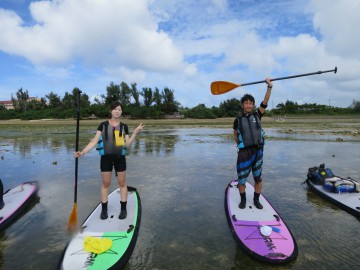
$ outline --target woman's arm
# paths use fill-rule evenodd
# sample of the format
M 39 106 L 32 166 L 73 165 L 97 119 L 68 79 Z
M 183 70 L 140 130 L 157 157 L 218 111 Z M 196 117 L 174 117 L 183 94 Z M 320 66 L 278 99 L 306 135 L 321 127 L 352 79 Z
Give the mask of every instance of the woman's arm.
M 130 138 L 128 134 L 126 136 L 126 146 L 129 147 L 131 145 L 135 138 L 138 133 L 142 131 L 145 126 L 141 122 L 138 127 L 134 130 Z
M 75 157 L 79 157 L 83 156 L 87 153 L 94 147 L 98 144 L 101 135 L 101 131 L 97 130 L 96 134 L 95 135 L 86 147 L 81 151 L 75 152 L 74 155 Z

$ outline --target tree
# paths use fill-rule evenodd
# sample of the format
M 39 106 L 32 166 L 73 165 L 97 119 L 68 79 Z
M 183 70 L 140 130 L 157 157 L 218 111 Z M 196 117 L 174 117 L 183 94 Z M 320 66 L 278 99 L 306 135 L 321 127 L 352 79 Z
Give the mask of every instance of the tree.
M 137 85 L 136 83 L 132 83 L 131 86 L 131 93 L 135 103 L 133 104 L 136 106 L 140 106 L 140 102 L 139 97 L 140 94 L 137 89 Z
M 77 99 L 78 91 L 82 91 L 78 88 L 74 88 L 72 91 L 72 93 L 65 92 L 65 94 L 62 100 L 62 102 L 63 108 L 68 109 L 73 109 L 77 107 Z M 81 100 L 80 98 L 81 106 L 84 107 L 88 107 L 90 104 L 89 97 L 85 93 L 81 93 Z
M 221 103 L 220 102 L 219 108 L 223 115 L 224 116 L 234 117 L 238 116 L 242 109 L 240 100 L 235 98 L 231 98 L 233 99 L 229 99 Z
M 354 104 L 353 108 L 354 112 L 360 113 L 360 101 L 356 101 L 356 103 L 354 100 Z
M 167 114 L 171 114 L 178 111 L 179 103 L 175 101 L 174 93 L 175 92 L 167 87 L 166 86 L 162 92 L 163 106 L 163 108 L 165 113 Z
M 29 97 L 28 90 L 23 90 L 23 88 L 20 88 L 16 93 L 16 100 L 11 94 L 11 99 L 13 103 L 13 105 L 16 111 L 23 112 L 27 110 L 27 108 Z
M 105 98 L 105 104 L 108 106 L 112 105 L 110 104 L 116 101 L 120 101 L 120 86 L 115 84 L 112 81 L 109 86 L 106 87 L 106 93 L 107 91 Z
M 105 98 L 106 98 L 104 94 L 101 94 L 100 97 L 101 98 L 100 100 L 98 96 L 97 95 L 94 99 L 95 104 L 101 105 L 105 103 L 104 102 Z
M 153 102 L 156 104 L 154 105 L 160 106 L 162 103 L 162 96 L 158 88 L 156 87 L 155 86 L 155 90 L 153 94 Z
M 121 82 L 120 87 L 120 101 L 123 106 L 128 106 L 131 102 L 130 103 L 132 91 L 131 90 L 127 83 L 123 82 Z
M 81 95 L 80 104 L 81 102 L 81 107 L 86 108 L 90 106 L 90 102 L 89 97 L 86 93 L 82 92 Z M 74 93 L 74 90 L 75 91 L 79 90 L 80 91 L 78 88 L 75 88 L 74 87 L 73 94 L 75 97 L 77 94 L 78 93 Z
M 39 111 L 43 110 L 47 107 L 45 98 L 39 98 L 41 99 L 35 98 L 29 99 L 27 106 L 28 110 L 34 110 Z
M 153 93 L 151 88 L 145 87 L 143 89 L 142 87 L 142 92 L 140 93 L 143 97 L 143 102 L 145 107 L 150 107 L 153 102 Z
M 48 94 L 44 96 L 47 98 L 48 102 L 48 107 L 52 108 L 56 108 L 60 107 L 62 103 L 61 102 L 61 97 L 56 94 L 52 92 L 51 92 Z
M 61 103 L 62 101 L 62 105 L 64 109 L 68 109 L 76 107 L 75 106 L 74 98 L 73 98 L 72 94 L 71 94 L 67 92 L 65 92 L 64 97 L 63 96 Z
M 203 118 L 215 119 L 216 117 L 216 116 L 212 111 L 212 110 L 208 108 L 203 104 L 200 104 L 195 107 L 186 111 L 186 117 L 192 118 L 205 119 Z

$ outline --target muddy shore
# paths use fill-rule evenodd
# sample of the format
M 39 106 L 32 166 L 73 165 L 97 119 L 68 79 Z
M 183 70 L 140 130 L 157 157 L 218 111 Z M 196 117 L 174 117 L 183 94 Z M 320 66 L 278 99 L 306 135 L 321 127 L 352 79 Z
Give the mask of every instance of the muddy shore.
M 270 117 L 264 117 L 262 121 L 264 128 L 274 128 L 279 129 L 286 133 L 327 133 L 360 136 L 360 115 L 352 115 L 350 116 L 293 116 L 272 118 Z M 222 128 L 231 127 L 235 118 L 219 118 L 215 119 L 129 119 L 124 119 L 124 122 L 133 127 L 140 123 L 144 123 L 147 129 L 180 128 L 178 127 L 187 128 L 196 127 L 213 128 Z M 31 120 L 21 120 L 16 119 L 0 121 L 0 131 L 3 130 L 7 131 L 21 128 L 30 129 L 32 126 L 46 129 L 50 129 L 74 126 L 76 125 L 76 119 L 61 120 L 53 119 Z M 80 124 L 81 129 L 90 130 L 97 126 L 103 119 L 81 119 Z

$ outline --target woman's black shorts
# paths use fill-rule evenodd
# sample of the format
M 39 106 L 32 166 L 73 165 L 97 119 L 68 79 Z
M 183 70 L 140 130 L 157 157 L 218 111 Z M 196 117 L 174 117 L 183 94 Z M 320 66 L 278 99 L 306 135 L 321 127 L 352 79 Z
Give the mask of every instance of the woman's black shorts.
M 111 172 L 113 168 L 114 168 L 116 172 L 121 172 L 126 171 L 126 160 L 125 156 L 109 155 L 102 155 L 101 157 L 101 161 L 100 166 L 101 172 Z

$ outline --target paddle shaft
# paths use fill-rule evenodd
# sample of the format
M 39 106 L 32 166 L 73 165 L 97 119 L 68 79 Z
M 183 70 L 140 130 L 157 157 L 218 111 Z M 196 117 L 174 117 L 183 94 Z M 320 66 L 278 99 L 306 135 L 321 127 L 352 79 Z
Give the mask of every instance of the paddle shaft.
M 75 151 L 78 152 L 79 148 L 79 135 L 80 117 L 80 99 L 81 91 L 79 90 L 77 90 L 77 95 L 76 100 L 77 104 L 76 113 L 76 138 Z M 74 202 L 76 205 L 77 201 L 77 192 L 78 174 L 78 157 L 76 157 L 75 160 L 75 178 L 74 197 Z
M 314 75 L 316 75 L 324 73 L 333 72 L 336 74 L 337 72 L 337 68 L 336 66 L 333 70 L 321 71 L 314 72 L 310 73 L 295 75 L 282 77 L 271 79 L 269 80 L 272 81 L 283 80 L 288 79 L 307 76 Z M 262 81 L 258 81 L 249 83 L 240 84 L 239 86 L 253 85 L 254 84 L 264 83 L 267 81 L 263 80 Z

